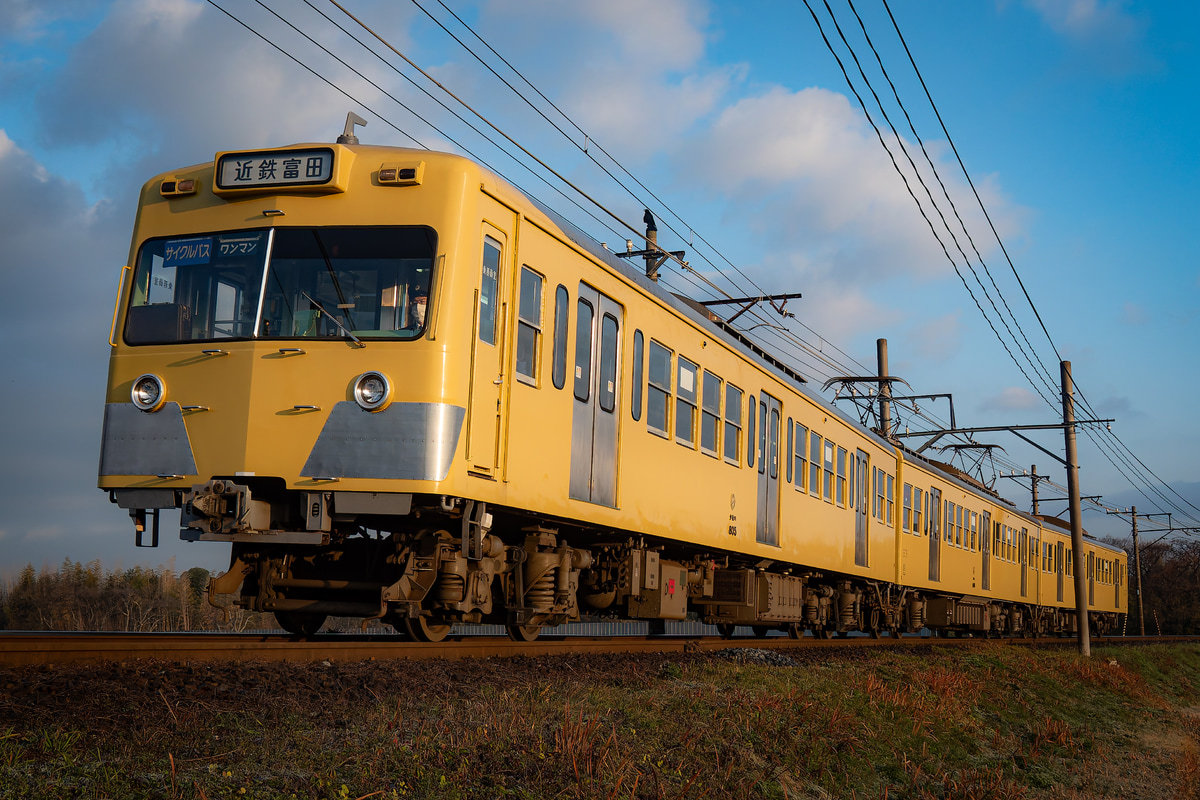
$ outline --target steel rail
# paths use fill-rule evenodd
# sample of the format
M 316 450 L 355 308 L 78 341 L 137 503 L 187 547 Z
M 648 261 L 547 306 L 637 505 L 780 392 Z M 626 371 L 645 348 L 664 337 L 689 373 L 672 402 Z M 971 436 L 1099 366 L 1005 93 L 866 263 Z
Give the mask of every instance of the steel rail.
M 1071 638 L 999 639 L 915 636 L 875 639 L 859 636 L 828 640 L 806 637 L 796 640 L 783 637 L 721 639 L 716 637 L 672 636 L 548 637 L 529 643 L 517 643 L 506 638 L 482 636 L 455 637 L 439 643 L 421 643 L 390 636 L 326 635 L 303 640 L 284 634 L 1 632 L 0 637 L 0 667 L 155 659 L 178 661 L 352 661 L 394 659 L 423 660 L 618 653 L 675 653 L 713 651 L 729 648 L 751 648 L 783 651 L 808 648 L 968 646 L 990 644 L 1071 646 Z M 1200 641 L 1197 637 L 1124 637 L 1103 638 L 1105 644 L 1138 644 Z

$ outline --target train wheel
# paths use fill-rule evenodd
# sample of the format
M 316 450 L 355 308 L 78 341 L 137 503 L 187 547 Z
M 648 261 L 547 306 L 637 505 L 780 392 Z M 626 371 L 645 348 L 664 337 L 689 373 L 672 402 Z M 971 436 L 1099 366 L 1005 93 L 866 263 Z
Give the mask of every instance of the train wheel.
M 422 616 L 415 618 L 409 618 L 404 621 L 409 635 L 414 641 L 427 642 L 442 642 L 449 633 L 451 625 L 447 623 L 443 624 L 436 624 L 431 622 L 430 618 Z
M 279 626 L 295 636 L 308 637 L 315 635 L 327 619 L 327 614 L 307 613 L 291 611 L 275 611 L 274 615 Z
M 732 639 L 734 635 L 735 625 L 731 623 L 718 623 L 716 626 L 719 637 L 723 639 Z
M 541 630 L 541 626 L 537 625 L 507 625 L 507 632 L 510 639 L 519 642 L 531 642 L 539 637 Z
M 869 631 L 869 638 L 876 640 L 881 638 L 881 633 L 880 629 L 876 627 L 872 627 Z
M 789 638 L 794 639 L 799 639 L 803 637 L 804 631 L 799 625 L 793 624 L 788 626 L 787 627 L 787 633 Z
M 763 626 L 755 626 L 752 628 L 755 638 L 767 638 L 770 628 Z
M 827 628 L 822 628 L 817 632 L 818 638 L 829 640 L 834 637 L 834 632 Z

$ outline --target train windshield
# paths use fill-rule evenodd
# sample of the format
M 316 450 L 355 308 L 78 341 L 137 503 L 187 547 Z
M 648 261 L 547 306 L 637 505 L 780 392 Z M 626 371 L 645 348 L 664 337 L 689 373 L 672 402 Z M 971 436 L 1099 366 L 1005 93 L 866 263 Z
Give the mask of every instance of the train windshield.
M 423 335 L 436 245 L 436 233 L 424 227 L 338 228 L 283 228 L 154 239 L 142 245 L 135 273 L 132 299 L 123 334 L 128 344 L 153 344 L 238 338 L 312 338 L 317 337 L 413 339 Z

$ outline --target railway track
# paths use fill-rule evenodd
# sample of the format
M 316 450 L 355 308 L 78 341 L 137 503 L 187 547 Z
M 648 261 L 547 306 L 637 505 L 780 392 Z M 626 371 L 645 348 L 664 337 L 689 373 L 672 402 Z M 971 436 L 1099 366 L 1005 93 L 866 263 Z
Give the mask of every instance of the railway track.
M 319 660 L 352 661 L 394 659 L 458 659 L 579 654 L 696 652 L 734 648 L 791 649 L 904 646 L 908 647 L 971 646 L 987 642 L 1047 646 L 1074 646 L 1074 639 L 1058 638 L 988 640 L 973 638 L 939 638 L 917 635 L 875 640 L 865 636 L 828 640 L 805 637 L 797 640 L 781 637 L 724 639 L 708 636 L 676 636 L 544 637 L 532 643 L 517 643 L 502 637 L 460 636 L 438 643 L 419 643 L 393 636 L 363 635 L 328 635 L 302 639 L 282 634 L 0 632 L 0 667 L 157 659 L 180 661 L 242 661 L 247 660 L 303 662 Z M 1116 637 L 1099 640 L 1104 644 L 1142 644 L 1198 641 L 1195 637 Z

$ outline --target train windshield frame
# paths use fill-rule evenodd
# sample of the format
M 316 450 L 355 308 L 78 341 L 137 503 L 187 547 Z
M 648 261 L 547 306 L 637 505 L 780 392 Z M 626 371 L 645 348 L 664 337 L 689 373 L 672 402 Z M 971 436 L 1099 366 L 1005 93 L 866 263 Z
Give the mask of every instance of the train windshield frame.
M 310 339 L 414 340 L 425 334 L 437 246 L 437 234 L 429 227 L 282 227 L 153 238 L 141 244 L 122 335 L 126 344 L 139 345 L 258 339 Z

